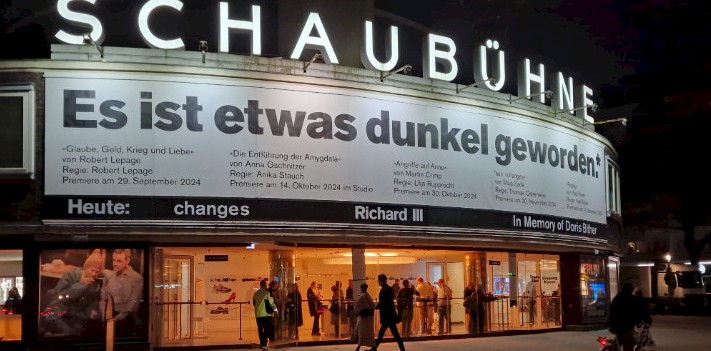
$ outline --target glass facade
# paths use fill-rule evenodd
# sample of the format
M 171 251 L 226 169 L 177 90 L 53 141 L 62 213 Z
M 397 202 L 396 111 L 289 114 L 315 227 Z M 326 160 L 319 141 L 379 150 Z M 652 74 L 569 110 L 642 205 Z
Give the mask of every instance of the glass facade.
M 353 283 L 354 268 L 360 251 L 348 248 L 283 247 L 257 244 L 253 250 L 243 247 L 215 247 L 207 248 L 161 247 L 154 250 L 155 282 L 152 293 L 158 301 L 157 320 L 162 321 L 154 336 L 158 346 L 202 346 L 252 344 L 258 342 L 252 297 L 262 279 L 275 283 L 272 293 L 277 304 L 274 322 L 274 337 L 278 345 L 348 339 L 355 321 L 352 311 L 353 299 L 359 296 L 359 282 Z M 403 315 L 411 322 L 398 324 L 401 334 L 415 337 L 442 334 L 474 334 L 519 329 L 541 329 L 558 327 L 560 323 L 560 261 L 557 255 L 494 252 L 387 248 L 369 249 L 363 251 L 367 290 L 375 300 L 378 296 L 377 274 L 386 274 L 389 284 L 401 288 L 407 284 L 419 290 L 431 287 L 436 297 L 437 290 L 452 291 L 450 304 L 445 308 L 432 300 L 414 304 L 411 310 Z M 472 287 L 482 289 L 481 314 L 464 306 Z M 320 299 L 322 312 L 312 314 L 309 307 L 309 295 Z M 375 327 L 379 327 L 377 311 Z M 409 324 L 409 332 L 401 330 Z M 444 286 L 438 283 L 444 278 Z

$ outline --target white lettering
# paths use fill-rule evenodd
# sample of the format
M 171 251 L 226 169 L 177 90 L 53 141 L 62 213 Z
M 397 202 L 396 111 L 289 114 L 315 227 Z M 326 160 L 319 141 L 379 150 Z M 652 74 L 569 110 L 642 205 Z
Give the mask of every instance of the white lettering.
M 579 100 L 576 104 L 581 107 L 584 106 L 591 106 L 595 103 L 587 96 L 593 96 L 593 90 L 585 85 L 581 85 L 581 93 L 579 96 Z M 592 123 L 594 122 L 594 119 L 588 115 L 587 107 L 580 110 L 582 118 L 586 121 Z M 577 112 L 576 115 L 577 117 Z
M 447 81 L 451 81 L 457 76 L 458 70 L 458 66 L 454 56 L 456 52 L 456 46 L 454 42 L 451 38 L 430 33 L 426 36 L 424 48 L 425 52 L 423 56 L 425 58 L 423 65 L 424 78 L 429 79 L 435 79 Z M 445 72 L 439 72 L 436 68 L 437 59 L 441 60 L 439 62 L 443 64 Z M 436 46 L 437 44 L 447 46 L 447 51 L 437 50 Z
M 532 95 L 531 87 L 531 83 L 537 83 L 538 87 L 536 99 L 541 103 L 545 103 L 546 98 L 544 93 L 545 89 L 545 68 L 543 64 L 538 64 L 538 75 L 531 73 L 531 62 L 527 57 L 521 63 L 519 67 L 518 84 L 518 95 L 522 97 Z
M 252 32 L 251 51 L 252 55 L 261 55 L 261 10 L 260 6 L 254 5 L 251 7 L 252 11 L 252 21 L 238 20 L 229 19 L 229 3 L 225 2 L 220 2 L 220 20 L 219 24 L 220 28 L 219 47 L 219 52 L 229 52 L 229 36 L 230 32 Z
M 368 206 L 359 206 L 355 206 L 355 214 L 354 218 L 364 220 L 380 220 L 399 221 L 403 222 L 408 221 L 408 208 L 403 208 L 400 210 L 392 210 L 384 209 L 379 206 L 372 208 Z
M 97 0 L 59 0 L 57 3 L 57 10 L 59 15 L 68 21 L 80 26 L 91 28 L 89 35 L 100 45 L 104 41 L 105 35 L 101 22 L 95 17 L 91 15 L 72 11 L 69 8 L 69 3 L 73 1 L 84 1 L 94 5 Z M 63 42 L 68 44 L 81 45 L 83 44 L 83 35 L 72 35 L 60 29 L 55 35 L 56 38 Z
M 568 82 L 567 86 L 562 72 L 558 72 L 555 76 L 554 80 L 557 87 L 557 89 L 552 99 L 552 106 L 559 110 L 569 110 L 573 109 L 573 96 L 574 98 L 573 89 L 573 78 L 568 76 Z M 569 111 L 570 114 L 573 114 L 573 111 Z
M 398 27 L 394 26 L 390 26 L 390 35 L 387 39 L 386 53 L 386 57 L 390 57 L 388 61 L 384 63 L 377 60 L 374 53 L 373 24 L 371 21 L 365 21 L 365 44 L 361 51 L 361 60 L 365 68 L 388 72 L 393 69 L 397 63 L 399 58 L 399 50 Z
M 312 49 L 321 50 L 324 61 L 328 64 L 339 64 L 334 50 L 329 40 L 328 36 L 322 23 L 320 17 L 317 13 L 311 12 L 305 24 L 293 51 L 290 58 L 295 60 L 299 59 L 305 48 Z M 309 34 L 316 28 L 317 36 L 313 37 Z
M 484 86 L 489 89 L 494 91 L 498 91 L 502 89 L 504 85 L 506 77 L 505 74 L 505 54 L 503 50 L 499 50 L 499 43 L 495 40 L 488 39 L 484 45 L 480 45 L 479 50 L 479 61 L 474 63 L 474 74 L 476 82 L 483 82 Z M 487 49 L 498 51 L 498 60 L 497 62 L 498 70 L 494 77 L 496 82 L 492 82 L 488 74 L 488 68 Z M 474 57 L 478 56 L 475 53 Z
M 155 36 L 150 29 L 148 24 L 150 16 L 154 10 L 163 7 L 170 7 L 180 12 L 182 11 L 183 3 L 177 0 L 150 0 L 144 4 L 139 13 L 138 21 L 139 29 L 141 35 L 146 44 L 153 48 L 162 49 L 182 49 L 185 47 L 182 39 L 178 38 L 167 40 L 161 39 Z

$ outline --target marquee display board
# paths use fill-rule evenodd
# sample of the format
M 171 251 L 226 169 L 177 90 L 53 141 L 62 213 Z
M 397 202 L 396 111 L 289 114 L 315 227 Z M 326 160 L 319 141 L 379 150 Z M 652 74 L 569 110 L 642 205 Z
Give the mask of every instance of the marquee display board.
M 296 83 L 161 75 L 81 72 L 46 74 L 45 219 L 87 219 L 225 221 L 298 221 L 511 229 L 580 235 L 590 237 L 604 235 L 606 225 L 604 145 L 572 130 L 508 113 L 430 100 L 343 88 L 320 87 Z

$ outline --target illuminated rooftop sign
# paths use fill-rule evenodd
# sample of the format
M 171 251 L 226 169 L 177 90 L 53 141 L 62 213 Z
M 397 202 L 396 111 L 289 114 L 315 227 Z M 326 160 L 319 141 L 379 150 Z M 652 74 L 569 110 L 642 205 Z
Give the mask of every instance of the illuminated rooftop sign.
M 593 89 L 583 84 L 575 85 L 573 79 L 559 71 L 546 76 L 545 66 L 541 63 L 534 65 L 528 58 L 519 61 L 517 81 L 518 94 L 521 98 L 532 99 L 541 103 L 546 103 L 547 90 L 552 90 L 551 105 L 556 109 L 576 116 L 591 123 L 595 120 L 588 114 L 588 108 L 593 106 Z M 457 76 L 460 67 L 455 57 L 458 47 L 452 38 L 428 32 L 423 38 L 422 44 L 423 66 L 423 78 L 452 82 Z M 252 5 L 250 13 L 243 14 L 249 19 L 229 18 L 229 1 L 220 1 L 219 6 L 219 17 L 216 24 L 219 32 L 219 52 L 230 53 L 230 34 L 235 32 L 251 34 L 251 55 L 262 55 L 262 13 L 260 5 Z M 484 44 L 474 48 L 473 79 L 479 86 L 499 92 L 507 82 L 505 53 L 497 40 L 489 39 Z M 150 0 L 141 5 L 136 23 L 140 34 L 146 45 L 152 48 L 171 50 L 185 50 L 185 44 L 179 36 L 163 38 L 156 35 L 150 19 L 167 11 L 173 16 L 182 14 L 183 2 L 179 0 Z M 87 33 L 73 34 L 60 28 L 54 36 L 58 41 L 68 44 L 83 45 L 83 36 L 88 33 L 100 45 L 106 36 L 101 19 L 93 15 L 70 8 L 72 3 L 85 2 L 97 7 L 101 5 L 98 0 L 57 0 L 57 12 L 62 19 L 70 24 L 89 29 Z M 326 64 L 339 64 L 338 56 L 318 12 L 311 12 L 304 23 L 300 33 L 289 55 L 290 59 L 299 60 L 307 49 L 319 50 Z M 381 61 L 375 56 L 373 21 L 363 20 L 364 41 L 361 46 L 361 61 L 364 67 L 383 72 L 388 72 L 394 69 L 400 58 L 398 28 L 392 25 L 385 41 L 385 60 Z

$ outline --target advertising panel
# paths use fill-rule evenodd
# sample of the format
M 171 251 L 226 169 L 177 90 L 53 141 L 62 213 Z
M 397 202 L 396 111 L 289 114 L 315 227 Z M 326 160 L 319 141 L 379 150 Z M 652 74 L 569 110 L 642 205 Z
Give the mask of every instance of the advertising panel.
M 600 235 L 606 219 L 604 145 L 566 128 L 504 112 L 406 96 L 294 83 L 142 74 L 54 73 L 46 75 L 46 217 L 70 219 L 115 219 L 217 221 L 295 221 L 504 228 L 593 236 Z
M 85 339 L 98 340 L 104 338 L 106 321 L 113 318 L 116 338 L 145 338 L 147 334 L 145 301 L 143 297 L 145 276 L 143 267 L 144 254 L 142 249 L 94 248 L 96 249 L 69 249 L 45 250 L 40 253 L 40 283 L 38 333 L 39 339 Z

